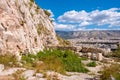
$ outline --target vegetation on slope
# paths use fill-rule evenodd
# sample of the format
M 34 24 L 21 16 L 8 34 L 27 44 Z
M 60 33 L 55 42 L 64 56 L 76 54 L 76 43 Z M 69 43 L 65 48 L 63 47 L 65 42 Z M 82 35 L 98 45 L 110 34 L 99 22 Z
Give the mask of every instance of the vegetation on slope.
M 19 63 L 21 62 L 23 64 L 22 67 L 24 67 L 28 69 L 33 69 L 37 71 L 35 72 L 45 72 L 49 70 L 64 74 L 66 71 L 71 72 L 88 72 L 88 71 L 85 67 L 81 62 L 82 59 L 77 56 L 73 51 L 69 50 L 62 50 L 52 49 L 48 49 L 50 50 L 46 50 L 38 52 L 36 55 L 34 54 L 27 53 L 29 54 L 22 55 L 22 58 L 20 62 Z M 17 64 L 18 62 L 16 58 L 16 56 L 11 55 L 7 54 L 5 55 L 0 55 L 0 64 L 4 64 L 5 66 L 9 67 L 20 66 Z
M 59 45 L 64 46 L 70 46 L 71 45 L 70 42 L 60 37 L 58 37 L 60 36 L 56 34 L 57 40 L 59 41 Z
M 46 10 L 44 10 L 44 12 L 49 18 L 51 14 L 51 13 Z
M 119 44 L 117 50 L 112 52 L 105 56 L 108 57 L 114 57 L 115 60 L 119 61 L 120 55 L 120 46 Z
M 8 53 L 9 54 L 2 55 L 1 53 L 0 56 L 0 64 L 4 64 L 6 66 L 13 67 L 17 65 L 17 59 L 15 55 L 12 55 Z
M 120 58 L 120 45 L 118 45 L 118 49 L 114 52 L 113 56 L 116 57 Z
M 89 67 L 96 67 L 97 65 L 95 61 L 91 61 L 93 62 L 90 62 L 86 65 Z
M 34 2 L 34 0 L 29 0 L 32 2 Z
M 36 27 L 37 28 L 37 32 L 40 36 L 40 34 L 44 34 L 48 35 L 50 31 L 44 26 L 43 25 L 39 23 Z
M 76 54 L 69 50 L 63 50 L 65 51 L 60 50 L 52 49 L 51 50 L 47 50 L 41 51 L 38 53 L 36 54 L 38 55 L 28 54 L 23 56 L 22 59 L 23 61 L 27 61 L 26 62 L 24 65 L 28 66 L 29 65 L 31 67 L 37 67 L 37 70 L 39 71 L 43 70 L 42 71 L 50 70 L 55 71 L 60 73 L 64 73 L 65 71 L 76 72 L 88 72 L 88 71 L 81 62 L 81 58 L 79 58 Z M 43 61 L 43 62 L 42 66 L 39 66 L 38 68 L 37 64 L 33 64 L 36 63 L 38 61 Z
M 101 80 L 112 80 L 110 78 L 112 77 L 116 79 L 114 80 L 120 80 L 120 64 L 112 64 L 109 66 L 105 66 L 103 67 L 103 71 L 101 72 L 102 76 L 101 75 Z

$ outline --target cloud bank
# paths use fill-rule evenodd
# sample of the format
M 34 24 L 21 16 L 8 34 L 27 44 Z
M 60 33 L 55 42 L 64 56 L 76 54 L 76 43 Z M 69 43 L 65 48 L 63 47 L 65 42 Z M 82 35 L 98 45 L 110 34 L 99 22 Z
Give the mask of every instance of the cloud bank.
M 65 30 L 63 29 L 67 30 L 65 29 L 72 30 L 80 30 L 85 29 L 90 26 L 97 26 L 101 27 L 99 26 L 103 26 L 107 25 L 108 28 L 113 28 L 114 26 L 117 30 L 117 28 L 120 29 L 120 8 L 110 8 L 112 9 L 104 10 L 99 11 L 101 10 L 94 10 L 90 12 L 86 12 L 85 10 L 80 11 L 76 11 L 74 10 L 65 12 L 65 13 L 57 18 L 57 23 L 55 23 L 55 27 L 56 29 L 60 29 Z M 96 27 L 94 27 L 96 28 L 98 28 Z

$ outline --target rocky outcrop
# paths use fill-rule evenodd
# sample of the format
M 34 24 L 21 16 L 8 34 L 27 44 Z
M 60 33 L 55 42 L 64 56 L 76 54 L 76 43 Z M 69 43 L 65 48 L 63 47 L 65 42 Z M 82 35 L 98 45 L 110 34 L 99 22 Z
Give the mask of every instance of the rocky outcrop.
M 52 23 L 50 18 L 45 14 L 44 10 L 40 8 L 35 4 L 34 0 L 0 0 L 0 53 L 4 54 L 7 53 L 17 54 L 18 53 L 27 53 L 29 52 L 34 53 L 38 52 L 38 51 L 43 49 L 45 45 L 57 45 L 59 43 L 56 37 L 55 30 L 54 32 L 54 27 Z

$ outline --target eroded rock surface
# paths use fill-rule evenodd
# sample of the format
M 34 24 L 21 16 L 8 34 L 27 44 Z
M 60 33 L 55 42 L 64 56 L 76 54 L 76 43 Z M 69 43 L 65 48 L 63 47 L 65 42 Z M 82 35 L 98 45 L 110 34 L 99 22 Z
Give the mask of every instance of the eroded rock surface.
M 24 53 L 30 52 L 33 53 L 39 52 L 38 51 L 43 49 L 45 45 L 57 45 L 58 43 L 54 29 L 54 27 L 52 23 L 50 18 L 45 14 L 44 10 L 38 7 L 33 0 L 0 0 L 0 53 L 9 53 L 16 54 L 21 52 Z

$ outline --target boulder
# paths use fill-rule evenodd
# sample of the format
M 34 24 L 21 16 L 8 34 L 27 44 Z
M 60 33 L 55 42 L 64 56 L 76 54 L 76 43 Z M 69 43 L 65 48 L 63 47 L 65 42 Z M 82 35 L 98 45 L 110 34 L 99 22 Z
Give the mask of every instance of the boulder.
M 102 53 L 97 53 L 96 56 L 98 61 L 102 61 L 103 60 L 103 56 Z

